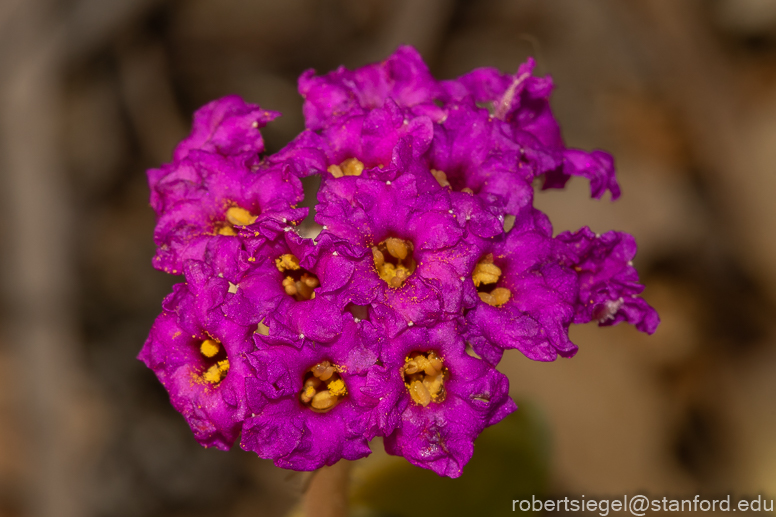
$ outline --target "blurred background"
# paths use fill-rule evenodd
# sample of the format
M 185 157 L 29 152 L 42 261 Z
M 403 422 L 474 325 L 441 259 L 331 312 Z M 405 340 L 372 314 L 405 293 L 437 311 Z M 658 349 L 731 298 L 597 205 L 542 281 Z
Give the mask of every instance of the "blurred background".
M 509 352 L 499 368 L 511 378 L 511 393 L 521 407 L 516 416 L 486 432 L 464 477 L 455 481 L 428 478 L 377 453 L 354 471 L 357 515 L 410 515 L 423 510 L 424 486 L 447 514 L 506 515 L 516 494 L 553 494 L 594 497 L 630 495 L 776 495 L 776 137 L 776 0 L 285 0 L 1 0 L 0 5 L 0 219 L 2 290 L 0 334 L 0 517 L 153 516 L 283 516 L 293 509 L 310 476 L 284 471 L 239 449 L 227 453 L 199 448 L 152 373 L 135 360 L 163 298 L 177 279 L 152 269 L 154 212 L 149 208 L 145 169 L 169 161 L 174 145 L 188 133 L 192 111 L 212 99 L 232 93 L 284 114 L 263 131 L 270 152 L 279 149 L 304 127 L 295 78 L 308 67 L 324 73 L 342 64 L 352 68 L 387 57 L 401 42 L 417 46 L 437 78 L 451 78 L 482 65 L 512 72 L 529 56 L 537 57 L 537 74 L 552 74 L 557 87 L 551 101 L 569 147 L 605 149 L 615 155 L 624 196 L 617 202 L 589 200 L 587 182 L 573 179 L 565 190 L 539 193 L 536 204 L 550 215 L 558 232 L 586 225 L 601 233 L 613 229 L 634 233 L 641 247 L 635 263 L 647 288 L 644 295 L 664 319 L 655 336 L 643 336 L 630 327 L 573 327 L 572 338 L 581 348 L 575 358 L 542 365 Z M 400 485 L 412 480 L 413 497 Z

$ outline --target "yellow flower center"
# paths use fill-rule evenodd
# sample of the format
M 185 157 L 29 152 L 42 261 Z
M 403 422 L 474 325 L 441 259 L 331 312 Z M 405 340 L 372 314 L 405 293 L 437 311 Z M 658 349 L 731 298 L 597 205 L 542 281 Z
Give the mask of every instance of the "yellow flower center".
M 443 367 L 443 359 L 433 351 L 428 352 L 414 352 L 405 358 L 405 365 L 401 368 L 405 385 L 413 401 L 426 408 L 431 402 L 440 402 L 444 400 L 446 394 L 444 382 L 449 375 L 448 369 Z
M 402 286 L 407 278 L 414 272 L 417 266 L 412 254 L 413 248 L 412 242 L 392 237 L 375 246 L 372 247 L 373 256 L 375 268 L 379 277 L 387 283 L 391 288 L 398 288 Z
M 343 397 L 347 395 L 347 390 L 344 381 L 340 375 L 344 368 L 325 360 L 313 366 L 304 374 L 303 387 L 299 395 L 300 402 L 305 406 L 316 412 L 324 413 L 335 407 Z
M 315 297 L 314 289 L 320 285 L 320 281 L 315 275 L 300 267 L 298 258 L 291 254 L 284 254 L 275 260 L 276 267 L 280 272 L 285 274 L 282 284 L 285 291 L 289 296 L 293 296 L 298 301 L 309 300 Z
M 493 254 L 488 254 L 479 261 L 474 270 L 472 276 L 475 286 L 478 290 L 478 294 L 481 300 L 489 305 L 497 307 L 506 303 L 511 298 L 511 291 L 503 287 L 497 287 L 497 283 L 502 275 L 502 270 L 494 264 Z
M 440 186 L 444 188 L 447 187 L 451 188 L 452 190 L 456 190 L 450 182 L 447 175 L 444 171 L 432 169 L 430 171 L 433 177 L 436 179 Z M 461 192 L 472 194 L 474 193 L 472 189 L 467 187 L 465 187 L 460 189 L 460 193 Z
M 225 220 L 216 223 L 216 233 L 220 235 L 234 236 L 238 233 L 234 226 L 244 226 L 252 224 L 256 221 L 257 216 L 252 214 L 247 210 L 237 206 L 232 206 L 225 212 Z
M 230 366 L 228 358 L 226 358 L 226 352 L 218 340 L 211 338 L 203 340 L 200 346 L 200 352 L 207 360 L 210 365 L 202 374 L 202 379 L 207 383 L 215 385 L 221 382 L 226 376 Z
M 348 158 L 339 165 L 334 164 L 329 166 L 327 169 L 335 178 L 340 178 L 344 176 L 360 176 L 364 169 L 364 163 L 355 158 Z

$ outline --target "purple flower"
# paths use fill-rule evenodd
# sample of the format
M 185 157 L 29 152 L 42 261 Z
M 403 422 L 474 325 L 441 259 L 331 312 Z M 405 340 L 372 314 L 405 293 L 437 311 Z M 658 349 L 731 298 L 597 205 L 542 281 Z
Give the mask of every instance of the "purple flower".
M 455 478 L 461 476 L 463 468 L 473 454 L 475 439 L 485 428 L 498 422 L 517 408 L 509 396 L 507 378 L 485 362 L 465 353 L 465 344 L 455 323 L 448 322 L 429 328 L 410 328 L 387 342 L 383 348 L 382 359 L 390 375 L 392 391 L 400 394 L 395 407 L 402 408 L 397 429 L 383 440 L 388 454 L 403 456 L 414 465 L 433 470 L 437 474 Z
M 411 322 L 417 324 L 430 324 L 447 313 L 456 313 L 461 310 L 463 295 L 462 275 L 471 270 L 479 255 L 476 245 L 463 239 L 466 220 L 459 221 L 448 193 L 441 189 L 425 194 L 418 194 L 415 174 L 402 174 L 394 180 L 382 181 L 363 176 L 338 178 L 326 182 L 319 193 L 320 204 L 316 218 L 331 233 L 358 245 L 360 249 L 371 249 L 371 256 L 362 256 L 361 261 L 372 266 L 374 270 L 358 278 L 360 288 L 376 292 L 372 306 L 382 305 L 388 311 L 380 311 L 390 316 L 394 311 L 398 317 L 383 321 L 396 332 Z M 475 211 L 477 207 L 473 205 L 466 208 Z
M 552 79 L 532 76 L 535 61 L 530 59 L 519 67 L 516 74 L 504 74 L 492 68 L 481 68 L 454 80 L 436 82 L 430 74 L 421 57 L 411 47 L 400 47 L 396 53 L 381 63 L 366 66 L 353 71 L 342 68 L 323 76 L 315 76 L 313 71 L 305 72 L 299 80 L 299 89 L 305 99 L 304 111 L 307 127 L 314 130 L 332 129 L 352 122 L 352 117 L 367 116 L 371 110 L 384 108 L 392 102 L 407 113 L 404 117 L 410 125 L 416 117 L 424 117 L 434 122 L 434 133 L 443 132 L 439 139 L 444 151 L 445 141 L 452 137 L 447 133 L 470 132 L 470 138 L 464 138 L 464 148 L 478 147 L 486 152 L 499 152 L 505 138 L 511 140 L 511 153 L 501 159 L 504 173 L 545 175 L 544 188 L 562 188 L 572 174 L 590 179 L 592 196 L 599 199 L 608 189 L 615 200 L 621 192 L 615 178 L 612 157 L 601 151 L 587 152 L 566 148 L 562 138 L 560 128 L 551 111 L 549 99 L 553 86 Z M 461 171 L 449 168 L 441 171 L 452 176 L 453 182 L 481 184 L 489 172 L 472 170 L 469 177 L 461 179 Z M 517 188 L 524 199 L 527 186 L 534 177 L 529 177 L 525 185 L 518 185 L 513 179 L 510 186 L 494 185 L 507 197 L 513 197 L 510 187 Z M 481 112 L 467 121 L 454 114 L 463 107 L 468 111 Z M 473 107 L 475 103 L 489 105 L 490 109 Z
M 471 103 L 462 103 L 449 107 L 447 119 L 434 127 L 434 137 L 429 156 L 429 164 L 440 184 L 456 191 L 467 189 L 491 205 L 496 205 L 508 214 L 516 214 L 524 207 L 531 205 L 533 200 L 533 189 L 532 182 L 535 176 L 558 167 L 563 159 L 559 153 L 550 151 L 540 144 L 532 134 L 514 128 L 505 122 L 491 117 L 487 110 L 478 108 Z
M 434 134 L 433 124 L 427 116 L 413 116 L 399 107 L 389 98 L 383 106 L 348 118 L 340 123 L 321 130 L 321 134 L 326 143 L 326 148 L 329 174 L 324 175 L 325 178 L 347 175 L 345 170 L 336 171 L 336 166 L 341 168 L 346 160 L 356 158 L 368 169 L 376 168 L 380 170 L 396 161 L 395 154 L 401 141 L 401 149 L 415 160 L 425 153 L 429 146 Z
M 316 132 L 305 130 L 281 150 L 274 154 L 266 157 L 266 162 L 270 164 L 284 166 L 294 173 L 297 177 L 302 178 L 316 174 L 323 174 L 329 164 L 324 149 L 328 144 L 326 140 Z
M 601 151 L 586 152 L 565 147 L 559 126 L 552 113 L 549 100 L 553 85 L 550 77 L 541 78 L 532 76 L 535 60 L 530 59 L 521 65 L 515 75 L 503 74 L 493 68 L 479 68 L 455 80 L 441 82 L 441 87 L 445 92 L 443 99 L 447 102 L 459 102 L 469 97 L 477 102 L 490 104 L 493 117 L 507 122 L 514 130 L 516 134 L 529 133 L 539 141 L 547 154 L 558 153 L 562 160 L 562 165 L 535 171 L 539 174 L 545 173 L 544 188 L 562 188 L 572 175 L 585 177 L 591 181 L 591 196 L 601 198 L 608 189 L 613 199 L 617 199 L 620 194 L 611 156 Z M 552 161 L 545 161 L 544 165 L 550 165 Z M 534 152 L 542 152 L 539 148 Z
M 299 80 L 307 129 L 276 154 L 263 157 L 264 145 L 259 129 L 278 115 L 230 96 L 211 103 L 195 113 L 192 134 L 177 147 L 173 162 L 148 172 L 152 206 L 157 214 L 155 268 L 186 275 L 167 298 L 139 357 L 155 372 L 202 445 L 228 449 L 242 431 L 241 446 L 285 468 L 308 470 L 369 455 L 368 440 L 383 435 L 386 450 L 443 476 L 458 477 L 471 457 L 478 434 L 516 409 L 505 376 L 494 369 L 506 349 L 518 349 L 530 359 L 544 361 L 573 356 L 577 349 L 568 337 L 569 325 L 597 320 L 601 326 L 626 321 L 651 334 L 659 323 L 658 313 L 638 296 L 643 289 L 631 261 L 637 250 L 632 236 L 612 231 L 599 237 L 587 228 L 555 237 L 548 218 L 533 207 L 533 183 L 543 175 L 545 188 L 561 188 L 572 174 L 589 178 L 593 197 L 620 195 L 610 155 L 566 148 L 549 104 L 552 79 L 533 76 L 534 60 L 521 65 L 514 76 L 483 67 L 452 81 L 436 81 L 415 49 L 402 47 L 385 61 L 350 71 L 344 68 L 321 76 L 306 71 Z M 304 199 L 300 178 L 321 175 L 315 219 L 323 228 L 315 239 L 302 238 L 296 231 L 308 211 L 296 207 Z
M 318 246 L 311 239 L 303 239 L 290 229 L 273 240 L 266 242 L 247 259 L 249 265 L 239 277 L 229 281 L 233 283 L 223 306 L 224 314 L 241 324 L 254 325 L 261 323 L 270 328 L 270 339 L 293 343 L 301 347 L 305 339 L 320 342 L 332 342 L 341 332 L 340 318 L 342 309 L 351 300 L 342 298 L 342 287 L 349 281 L 353 271 L 353 265 L 345 256 L 338 253 L 338 243 L 330 241 Z
M 178 284 L 173 293 L 165 301 L 165 309 L 155 322 L 148 338 L 138 357 L 154 372 L 169 393 L 172 405 L 183 415 L 201 445 L 226 450 L 230 448 L 239 434 L 246 411 L 244 380 L 251 374 L 245 355 L 254 349 L 250 328 L 234 324 L 225 318 L 215 317 L 211 305 L 217 304 L 224 286 L 206 283 L 196 296 L 182 284 Z
M 185 158 L 169 166 L 170 172 L 152 189 L 152 203 L 159 215 L 153 238 L 158 247 L 154 262 L 156 268 L 175 274 L 181 272 L 185 259 L 202 260 L 208 243 L 215 238 L 234 238 L 242 227 L 260 226 L 268 220 L 301 219 L 305 211 L 293 209 L 295 205 L 303 199 L 303 192 L 299 179 L 283 166 L 264 168 L 254 171 L 219 155 L 192 149 Z
M 332 125 L 335 121 L 362 113 L 367 110 L 382 107 L 388 98 L 403 107 L 417 107 L 420 113 L 436 113 L 440 117 L 440 110 L 434 106 L 433 101 L 439 94 L 438 86 L 418 52 L 413 47 L 403 46 L 382 62 L 373 64 L 351 71 L 341 67 L 335 71 L 323 76 L 315 76 L 314 70 L 305 71 L 299 79 L 299 90 L 305 101 L 303 109 L 307 127 L 316 130 Z
M 576 304 L 574 323 L 585 323 L 595 320 L 602 326 L 613 325 L 623 321 L 633 324 L 638 330 L 650 334 L 654 333 L 660 321 L 657 312 L 638 296 L 645 288 L 638 283 L 638 275 L 631 262 L 637 251 L 635 239 L 629 234 L 612 231 L 599 235 L 585 227 L 575 233 L 567 232 L 558 235 L 558 239 L 568 244 L 571 250 L 571 264 L 579 276 L 579 298 Z
M 466 280 L 467 298 L 476 300 L 475 306 L 466 316 L 468 324 L 466 336 L 476 352 L 492 364 L 498 364 L 504 350 L 517 348 L 530 359 L 553 362 L 558 356 L 572 357 L 578 348 L 568 339 L 568 329 L 574 318 L 574 307 L 578 286 L 577 277 L 572 269 L 563 264 L 565 246 L 552 238 L 551 227 L 543 214 L 534 210 L 517 219 L 514 227 L 502 239 L 492 242 Z
M 244 102 L 239 96 L 231 95 L 211 102 L 196 111 L 193 118 L 192 130 L 189 136 L 177 145 L 174 154 L 174 161 L 179 161 L 185 158 L 191 150 L 197 149 L 215 153 L 225 156 L 239 156 L 251 162 L 257 161 L 259 154 L 264 151 L 264 142 L 259 130 L 281 113 L 262 109 L 257 105 Z
M 355 323 L 351 315 L 342 316 L 341 324 L 343 331 L 334 343 L 312 343 L 297 350 L 291 342 L 284 344 L 269 344 L 266 339 L 257 338 L 259 350 L 249 357 L 255 373 L 246 380 L 247 401 L 251 414 L 244 423 L 241 444 L 243 449 L 254 452 L 263 458 L 273 460 L 277 466 L 299 470 L 313 470 L 325 465 L 331 465 L 341 459 L 356 460 L 371 453 L 367 443 L 376 434 L 374 410 L 374 401 L 360 393 L 369 372 L 378 360 L 379 342 L 368 322 Z

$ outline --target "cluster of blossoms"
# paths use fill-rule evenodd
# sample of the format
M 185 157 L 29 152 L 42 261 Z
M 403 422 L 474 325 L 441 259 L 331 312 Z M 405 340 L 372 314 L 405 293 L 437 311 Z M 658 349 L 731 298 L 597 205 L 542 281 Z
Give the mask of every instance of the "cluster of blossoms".
M 552 80 L 532 76 L 533 60 L 522 65 L 514 76 L 480 68 L 455 80 L 436 81 L 414 49 L 404 46 L 385 61 L 352 71 L 342 68 L 321 77 L 306 71 L 299 80 L 307 129 L 277 154 L 266 156 L 260 129 L 278 115 L 232 96 L 210 103 L 195 113 L 192 134 L 177 146 L 172 163 L 148 171 L 152 205 L 157 214 L 155 268 L 185 277 L 166 299 L 139 357 L 158 376 L 201 444 L 228 450 L 241 435 L 240 446 L 289 469 L 308 470 L 369 455 L 369 440 L 382 435 L 386 451 L 444 476 L 457 477 L 473 453 L 475 437 L 517 408 L 508 394 L 508 379 L 496 369 L 505 349 L 517 349 L 530 359 L 546 361 L 573 356 L 577 348 L 567 337 L 570 324 L 597 321 L 604 326 L 626 321 L 651 334 L 659 322 L 656 312 L 637 295 L 643 290 L 630 261 L 637 250 L 632 236 L 614 231 L 599 236 L 587 228 L 554 236 L 548 217 L 533 207 L 533 184 L 540 177 L 544 188 L 561 188 L 572 174 L 589 179 L 593 197 L 620 195 L 610 155 L 566 148 L 548 102 Z M 302 237 L 297 229 L 309 210 L 297 207 L 303 200 L 302 177 L 321 176 L 315 220 L 323 228 L 315 238 Z

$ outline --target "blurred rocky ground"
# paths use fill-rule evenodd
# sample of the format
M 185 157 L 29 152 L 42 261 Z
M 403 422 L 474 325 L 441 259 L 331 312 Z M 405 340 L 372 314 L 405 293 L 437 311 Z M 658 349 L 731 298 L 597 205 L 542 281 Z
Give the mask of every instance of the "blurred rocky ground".
M 510 376 L 513 397 L 530 402 L 549 428 L 551 493 L 602 496 L 629 494 L 776 494 L 776 207 L 776 0 L 396 0 L 5 0 L 0 6 L 0 226 L 3 291 L 0 349 L 0 517 L 285 515 L 305 485 L 306 475 L 282 471 L 248 453 L 201 450 L 150 371 L 134 359 L 174 279 L 151 269 L 153 216 L 143 171 L 170 159 L 174 144 L 187 134 L 192 111 L 214 98 L 231 93 L 285 114 L 264 130 L 270 152 L 280 148 L 304 127 L 295 78 L 308 67 L 323 73 L 341 64 L 354 67 L 385 57 L 400 43 L 416 44 L 437 77 L 449 78 L 486 64 L 511 72 L 528 56 L 536 56 L 539 74 L 551 74 L 557 86 L 552 103 L 569 146 L 606 149 L 616 157 L 623 196 L 617 203 L 590 200 L 585 181 L 571 181 L 566 190 L 539 193 L 536 204 L 550 215 L 558 232 L 587 225 L 600 232 L 614 229 L 634 233 L 641 247 L 636 262 L 647 289 L 644 297 L 658 309 L 664 322 L 651 338 L 626 326 L 573 328 L 572 335 L 581 350 L 575 358 L 542 365 L 508 353 L 501 369 Z

